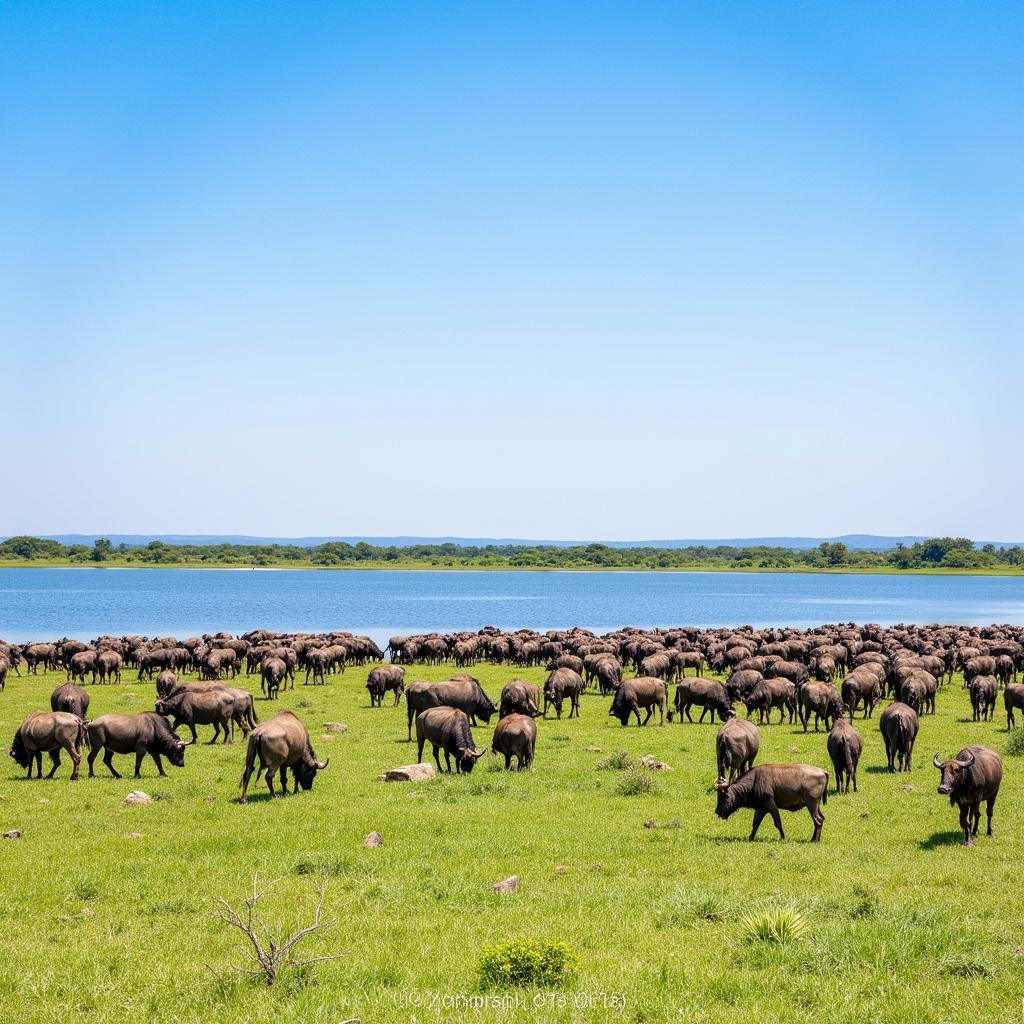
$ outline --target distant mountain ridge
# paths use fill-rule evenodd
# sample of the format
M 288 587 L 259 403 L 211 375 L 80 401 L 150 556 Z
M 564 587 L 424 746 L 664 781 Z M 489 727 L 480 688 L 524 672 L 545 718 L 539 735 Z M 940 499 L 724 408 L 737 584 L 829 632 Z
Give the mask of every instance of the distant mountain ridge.
M 78 544 L 93 545 L 98 538 L 108 538 L 114 545 L 143 546 L 154 541 L 172 545 L 214 545 L 219 544 L 260 545 L 273 544 L 312 547 L 331 542 L 355 544 L 361 542 L 381 547 L 404 547 L 450 543 L 462 546 L 528 546 L 574 547 L 597 543 L 613 548 L 648 548 L 671 549 L 698 547 L 773 547 L 807 550 L 825 543 L 844 543 L 849 550 L 888 551 L 902 544 L 908 547 L 929 537 L 923 536 L 885 536 L 866 534 L 850 534 L 828 537 L 781 537 L 615 541 L 543 540 L 515 538 L 488 538 L 403 536 L 383 537 L 362 536 L 262 537 L 240 535 L 88 534 L 67 534 L 63 535 L 42 535 L 42 539 L 53 540 L 65 545 Z M 990 543 L 999 548 L 1016 546 L 1014 542 L 994 541 L 976 541 L 975 548 Z

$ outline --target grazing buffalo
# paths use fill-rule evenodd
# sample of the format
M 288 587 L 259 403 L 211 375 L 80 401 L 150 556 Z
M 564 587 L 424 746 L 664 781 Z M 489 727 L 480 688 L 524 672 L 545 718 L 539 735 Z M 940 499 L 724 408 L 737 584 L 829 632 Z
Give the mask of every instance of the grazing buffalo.
M 105 751 L 103 761 L 115 779 L 121 777 L 111 762 L 114 754 L 135 754 L 135 778 L 141 777 L 141 766 L 146 754 L 152 757 L 161 776 L 165 775 L 161 758 L 165 755 L 173 766 L 184 767 L 185 743 L 174 735 L 167 720 L 155 711 L 121 715 L 113 714 L 102 716 L 87 725 L 90 753 L 88 759 L 89 776 L 94 777 L 94 762 L 101 748 Z
M 178 689 L 179 681 L 177 674 L 170 670 L 163 670 L 158 675 L 156 679 L 156 689 L 157 695 L 161 697 L 166 696 Z
M 1015 728 L 1015 722 L 1014 709 L 1018 708 L 1024 711 L 1024 684 L 1011 683 L 1007 685 L 1004 691 L 1004 704 L 1007 716 L 1007 731 Z
M 305 791 L 311 790 L 317 772 L 328 768 L 329 758 L 322 762 L 318 760 L 312 747 L 308 731 L 302 721 L 292 711 L 282 710 L 269 720 L 255 727 L 249 735 L 244 772 L 241 781 L 241 803 L 247 803 L 247 791 L 257 759 L 259 763 L 256 780 L 264 774 L 271 798 L 287 795 L 287 770 L 293 770 L 294 790 L 297 794 L 300 784 Z M 274 774 L 280 772 L 281 794 L 274 791 Z
M 719 729 L 716 735 L 716 755 L 718 778 L 725 778 L 731 783 L 738 776 L 751 769 L 759 749 L 759 734 L 756 726 L 750 721 L 734 717 L 727 720 Z
M 889 772 L 903 771 L 908 772 L 912 770 L 912 758 L 913 748 L 919 725 L 917 714 L 913 708 L 902 702 L 893 702 L 881 714 L 879 720 L 879 728 L 882 734 L 886 751 Z
M 770 764 L 753 767 L 732 783 L 723 777 L 716 780 L 717 801 L 716 814 L 725 820 L 738 809 L 751 807 L 754 811 L 753 825 L 749 838 L 752 842 L 765 815 L 770 814 L 782 840 L 786 841 L 779 810 L 795 811 L 806 806 L 814 822 L 813 843 L 820 840 L 824 817 L 819 808 L 819 803 L 827 803 L 828 773 L 819 768 L 804 764 Z
M 97 664 L 97 653 L 91 649 L 73 654 L 69 659 L 66 677 L 68 681 L 80 679 L 84 682 L 87 675 L 91 676 L 91 681 L 95 684 L 98 669 Z
M 973 745 L 961 750 L 955 759 L 940 761 L 938 754 L 933 757 L 933 765 L 941 771 L 941 780 L 937 793 L 949 796 L 951 805 L 959 807 L 960 825 L 964 833 L 965 846 L 973 846 L 973 837 L 977 835 L 980 821 L 980 805 L 982 801 L 986 802 L 987 822 L 987 836 L 993 836 L 992 817 L 1003 773 L 1002 759 L 993 751 L 983 746 Z
M 387 665 L 375 668 L 369 673 L 366 685 L 368 690 L 372 706 L 382 707 L 385 694 L 389 691 L 394 691 L 394 706 L 398 706 L 404 689 L 405 668 L 397 665 Z
M 554 704 L 557 718 L 561 719 L 563 702 L 567 696 L 570 701 L 570 709 L 568 718 L 579 717 L 579 699 L 584 687 L 583 678 L 576 672 L 567 668 L 560 668 L 550 674 L 544 686 L 544 700 L 543 715 L 546 719 L 548 706 Z
M 994 676 L 979 675 L 972 678 L 968 685 L 968 689 L 973 711 L 973 721 L 987 721 L 993 718 L 999 688 L 997 680 Z
M 76 716 L 81 719 L 86 720 L 90 699 L 86 690 L 74 683 L 65 683 L 55 689 L 50 697 L 51 710 L 55 712 L 65 712 Z
M 834 722 L 827 739 L 827 749 L 834 768 L 836 791 L 849 793 L 851 780 L 854 792 L 858 792 L 857 775 L 857 768 L 863 745 L 862 737 L 849 720 L 841 715 Z
M 495 728 L 492 740 L 492 753 L 504 754 L 506 771 L 510 768 L 513 755 L 517 760 L 517 771 L 532 767 L 536 743 L 537 728 L 533 716 L 513 712 L 502 717 Z
M 223 743 L 228 743 L 232 741 L 233 724 L 238 724 L 246 735 L 256 723 L 252 697 L 247 691 L 214 684 L 215 685 L 182 687 L 156 701 L 156 711 L 172 720 L 172 730 L 176 731 L 183 722 L 190 728 L 192 744 L 197 742 L 196 725 L 214 725 L 214 733 L 209 743 L 216 743 L 222 730 L 224 735 Z
M 429 708 L 440 707 L 457 708 L 470 718 L 481 717 L 486 723 L 498 709 L 490 700 L 476 680 L 468 676 L 462 676 L 442 682 L 415 681 L 406 689 L 408 741 L 412 739 L 412 723 L 418 713 Z
M 100 683 L 111 682 L 120 684 L 123 660 L 120 654 L 111 650 L 103 650 L 96 655 L 96 670 L 98 674 Z
M 42 753 L 49 753 L 52 763 L 47 779 L 53 778 L 60 764 L 60 750 L 65 750 L 73 761 L 72 781 L 79 779 L 80 751 L 89 744 L 85 723 L 78 715 L 57 711 L 48 712 L 33 711 L 16 732 L 9 754 L 19 766 L 28 769 L 27 777 L 31 780 L 33 761 L 37 767 L 37 778 L 42 778 Z
M 693 724 L 691 709 L 695 704 L 703 709 L 697 724 L 704 722 L 705 715 L 710 714 L 710 721 L 714 723 L 717 715 L 723 722 L 734 716 L 732 696 L 725 686 L 716 680 L 696 677 L 692 679 L 683 679 L 677 684 L 674 699 L 674 714 L 677 714 L 681 723 L 686 720 Z M 673 712 L 669 712 L 669 721 L 673 721 Z
M 631 679 L 624 680 L 616 691 L 608 714 L 618 719 L 623 727 L 627 726 L 631 716 L 635 714 L 638 726 L 647 725 L 657 708 L 660 714 L 660 725 L 664 724 L 667 697 L 666 684 L 663 679 L 649 676 L 642 676 Z M 646 709 L 646 716 L 641 723 L 640 709 Z
M 502 719 L 511 714 L 518 714 L 533 717 L 540 715 L 540 690 L 538 686 L 520 679 L 512 679 L 503 688 L 500 696 L 499 709 L 499 718 Z
M 782 724 L 788 711 L 790 725 L 795 721 L 797 706 L 797 687 L 791 680 L 780 678 L 763 678 L 743 700 L 749 717 L 757 709 L 760 724 L 770 724 L 772 710 L 776 708 L 780 711 L 780 724 Z
M 844 677 L 841 688 L 841 697 L 849 712 L 851 719 L 855 716 L 858 707 L 863 704 L 863 718 L 870 718 L 883 693 L 884 670 L 876 671 L 866 665 L 854 669 Z
M 457 774 L 468 774 L 485 751 L 476 749 L 471 733 L 469 718 L 463 711 L 453 707 L 437 706 L 420 712 L 416 717 L 416 725 L 418 748 L 418 760 L 422 761 L 423 747 L 428 741 L 431 745 L 438 770 L 442 770 L 439 753 L 444 751 L 447 771 L 451 773 L 451 756 L 455 757 Z
M 276 656 L 266 657 L 261 666 L 261 690 L 269 700 L 276 699 L 283 684 L 287 677 L 288 669 L 284 660 Z
M 735 700 L 741 700 L 749 694 L 753 689 L 764 677 L 760 670 L 748 669 L 739 669 L 731 674 L 725 685 L 730 697 Z

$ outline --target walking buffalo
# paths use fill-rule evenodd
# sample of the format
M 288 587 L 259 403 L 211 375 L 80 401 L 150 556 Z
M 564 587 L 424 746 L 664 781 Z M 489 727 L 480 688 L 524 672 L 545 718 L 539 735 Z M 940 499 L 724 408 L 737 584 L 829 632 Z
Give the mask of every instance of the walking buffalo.
M 754 810 L 753 826 L 748 840 L 753 841 L 765 815 L 770 814 L 782 840 L 786 841 L 779 810 L 796 811 L 805 806 L 814 821 L 813 843 L 820 840 L 824 819 L 818 804 L 827 802 L 828 773 L 819 768 L 804 764 L 771 764 L 755 766 L 732 783 L 720 777 L 715 784 L 717 795 L 716 815 L 725 820 L 738 809 L 749 808 Z
M 664 725 L 666 698 L 666 684 L 662 678 L 643 676 L 622 681 L 615 693 L 608 715 L 618 718 L 623 727 L 627 726 L 631 716 L 635 714 L 638 726 L 647 725 L 657 708 L 660 714 L 660 724 Z M 646 709 L 646 716 L 641 723 L 640 709 Z
M 165 755 L 173 766 L 184 767 L 185 743 L 174 735 L 167 720 L 157 712 L 141 712 L 126 715 L 110 714 L 96 719 L 87 725 L 90 750 L 88 760 L 89 776 L 94 777 L 94 762 L 101 748 L 105 751 L 103 761 L 115 779 L 121 777 L 112 764 L 113 754 L 135 754 L 135 778 L 141 777 L 141 765 L 146 754 L 152 757 L 161 776 L 165 775 L 161 758 Z
M 862 738 L 854 726 L 841 714 L 834 722 L 827 739 L 827 749 L 834 768 L 836 791 L 849 793 L 851 780 L 855 794 L 858 790 L 857 777 L 857 768 L 863 745 Z
M 485 722 L 489 722 L 491 717 L 498 709 L 490 700 L 476 680 L 468 676 L 461 676 L 450 680 L 439 682 L 415 681 L 406 689 L 408 740 L 412 739 L 412 723 L 418 713 L 429 708 L 440 707 L 456 708 L 465 713 L 468 718 L 480 717 Z
M 579 717 L 579 699 L 584 687 L 582 677 L 572 669 L 560 668 L 550 674 L 544 686 L 544 699 L 543 716 L 546 718 L 549 705 L 554 704 L 557 718 L 561 719 L 563 702 L 567 696 L 570 701 L 570 709 L 568 718 Z
M 973 712 L 973 721 L 986 721 L 993 719 L 998 692 L 998 682 L 994 676 L 977 675 L 972 678 L 968 685 L 968 689 Z
M 705 715 L 710 714 L 710 720 L 713 724 L 717 715 L 723 722 L 734 715 L 732 696 L 724 685 L 716 680 L 695 677 L 691 679 L 683 679 L 677 684 L 674 699 L 674 713 L 677 714 L 681 723 L 686 720 L 693 724 L 691 709 L 694 705 L 703 708 L 698 723 L 703 723 Z M 673 712 L 669 713 L 669 720 L 673 721 Z
M 1014 709 L 1018 708 L 1024 711 L 1024 684 L 1012 683 L 1007 685 L 1004 691 L 1004 705 L 1007 716 L 1007 731 L 1016 727 Z
M 725 778 L 731 783 L 735 778 L 751 769 L 759 749 L 759 734 L 756 726 L 750 721 L 734 717 L 727 720 L 719 729 L 716 735 L 716 757 L 718 777 Z
M 912 770 L 912 758 L 913 748 L 919 725 L 917 714 L 913 708 L 902 702 L 893 702 L 880 714 L 879 727 L 884 741 L 889 772 L 908 772 Z
M 492 740 L 492 752 L 504 755 L 506 770 L 510 768 L 513 755 L 517 760 L 517 769 L 522 770 L 531 767 L 534 759 L 537 729 L 533 716 L 513 712 L 502 717 L 495 728 Z
M 47 712 L 33 711 L 17 730 L 9 754 L 19 766 L 28 770 L 27 778 L 32 779 L 32 764 L 36 765 L 38 778 L 42 778 L 42 753 L 49 753 L 52 763 L 47 779 L 53 778 L 60 764 L 60 751 L 65 750 L 72 759 L 73 767 L 71 781 L 78 780 L 82 749 L 89 745 L 85 722 L 78 715 L 57 711 Z
M 398 706 L 404 689 L 405 668 L 397 665 L 386 665 L 375 668 L 369 673 L 366 685 L 370 696 L 371 706 L 382 706 L 385 694 L 389 691 L 394 691 L 394 706 Z
M 64 712 L 72 714 L 83 720 L 87 719 L 87 712 L 90 702 L 90 698 L 86 690 L 74 683 L 65 683 L 55 689 L 50 697 L 51 710 L 55 712 Z
M 803 731 L 807 732 L 812 713 L 815 720 L 815 732 L 819 732 L 819 723 L 824 722 L 825 728 L 829 729 L 834 721 L 845 713 L 845 708 L 838 692 L 831 683 L 815 682 L 804 685 L 800 690 L 798 696 L 798 709 Z
M 993 751 L 983 746 L 972 745 L 962 749 L 955 758 L 941 762 L 937 753 L 933 759 L 933 765 L 942 772 L 938 793 L 949 796 L 951 805 L 959 807 L 960 826 L 964 833 L 965 846 L 973 846 L 973 837 L 977 835 L 980 821 L 980 803 L 986 801 L 987 825 L 987 836 L 993 836 L 992 817 L 1003 773 L 1002 759 Z

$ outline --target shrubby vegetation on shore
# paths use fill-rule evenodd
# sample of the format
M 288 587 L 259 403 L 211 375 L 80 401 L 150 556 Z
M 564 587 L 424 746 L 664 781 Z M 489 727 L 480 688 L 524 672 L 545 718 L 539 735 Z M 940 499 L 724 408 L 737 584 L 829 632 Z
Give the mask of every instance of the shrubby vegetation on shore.
M 179 545 L 155 541 L 143 546 L 114 545 L 107 539 L 98 539 L 93 546 L 67 544 L 21 535 L 0 543 L 0 564 L 136 565 L 416 568 L 665 569 L 772 569 L 806 571 L 835 571 L 964 570 L 1005 572 L 1024 570 L 1024 548 L 987 545 L 977 550 L 968 538 L 936 538 L 886 551 L 849 550 L 843 543 L 824 543 L 810 550 L 760 546 L 752 547 L 702 546 L 674 549 L 643 547 L 614 548 L 599 543 L 569 547 L 509 545 L 463 546 L 452 544 L 377 547 L 366 543 L 331 542 L 312 547 L 275 544 L 247 544 Z

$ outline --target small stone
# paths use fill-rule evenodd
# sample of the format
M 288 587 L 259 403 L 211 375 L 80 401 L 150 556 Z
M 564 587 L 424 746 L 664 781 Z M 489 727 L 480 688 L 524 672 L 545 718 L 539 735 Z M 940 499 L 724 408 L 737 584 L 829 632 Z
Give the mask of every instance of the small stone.
M 658 827 L 655 819 L 651 818 L 644 822 L 643 827 L 646 829 L 655 829 Z
M 402 766 L 385 771 L 379 778 L 385 781 L 422 781 L 434 779 L 437 775 L 436 769 L 430 763 L 421 763 L 417 764 Z
M 589 746 L 586 748 L 587 752 L 596 753 L 602 753 L 602 748 L 595 746 Z
M 4 839 L 20 839 L 22 836 L 22 832 L 17 829 L 13 829 L 4 833 Z
M 153 803 L 152 798 L 149 794 L 142 791 L 131 791 L 124 799 L 123 803 L 126 805 L 144 805 Z
M 142 838 L 142 834 L 137 832 L 131 832 L 126 834 L 125 838 L 131 840 L 136 840 Z
M 328 731 L 342 733 L 347 731 L 348 727 L 346 724 L 338 722 L 328 722 L 323 724 L 323 728 Z
M 519 883 L 518 876 L 513 875 L 506 879 L 491 885 L 491 889 L 496 892 L 503 893 L 513 892 L 518 889 Z
M 917 787 L 911 784 L 899 786 L 899 790 L 905 792 L 917 792 Z
M 570 866 L 562 864 L 554 866 L 553 872 L 557 874 L 566 874 L 572 870 Z
M 378 831 L 371 831 L 364 839 L 362 845 L 363 847 L 368 848 L 379 847 L 384 845 L 384 840 Z
M 218 800 L 218 796 L 214 795 L 208 795 L 204 798 L 206 802 L 215 802 Z
M 40 804 L 47 804 L 50 802 L 48 798 L 39 798 L 37 802 Z
M 600 863 L 595 863 L 591 865 L 591 869 L 595 871 L 599 871 L 603 869 L 603 865 Z
M 81 916 L 88 918 L 94 916 L 95 911 L 89 907 L 83 907 L 81 911 Z
M 641 765 L 646 769 L 652 771 L 672 771 L 673 769 L 666 763 L 661 761 L 650 754 L 646 754 L 640 758 Z

